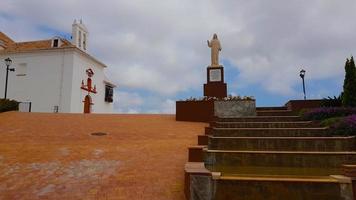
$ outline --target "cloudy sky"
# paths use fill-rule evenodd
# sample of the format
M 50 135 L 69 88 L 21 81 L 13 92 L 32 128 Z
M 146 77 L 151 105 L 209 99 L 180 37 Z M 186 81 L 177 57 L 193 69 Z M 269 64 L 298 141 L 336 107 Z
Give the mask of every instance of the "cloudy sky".
M 0 30 L 7 34 L 16 41 L 24 41 L 50 38 L 56 35 L 70 39 L 71 25 L 74 19 L 82 19 L 89 30 L 89 52 L 109 66 L 107 72 L 108 76 L 119 86 L 115 94 L 115 108 L 116 112 L 135 113 L 175 113 L 175 100 L 203 96 L 203 85 L 206 81 L 206 68 L 210 63 L 210 51 L 205 41 L 212 38 L 213 33 L 217 33 L 222 44 L 221 61 L 224 66 L 228 92 L 234 95 L 255 96 L 258 106 L 282 105 L 289 99 L 303 99 L 301 80 L 298 73 L 303 67 L 306 71 L 307 98 L 320 98 L 337 95 L 341 92 L 344 73 L 344 63 L 346 58 L 356 53 L 356 0 L 350 0 L 220 0 L 103 0 L 99 1 L 83 0 L 62 0 L 58 1 L 38 0 L 0 0 Z

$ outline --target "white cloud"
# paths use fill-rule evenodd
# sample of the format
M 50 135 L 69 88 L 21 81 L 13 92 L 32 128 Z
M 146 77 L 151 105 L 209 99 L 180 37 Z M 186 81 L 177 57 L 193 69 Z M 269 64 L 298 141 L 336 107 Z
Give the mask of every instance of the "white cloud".
M 116 110 L 120 113 L 125 113 L 134 114 L 139 113 L 170 114 L 174 114 L 175 112 L 175 100 L 169 99 L 165 99 L 158 96 L 148 96 L 150 95 L 143 96 L 140 94 L 136 92 L 128 92 L 117 90 L 119 91 L 115 91 L 114 101 Z M 142 109 L 142 108 L 146 108 L 147 109 Z
M 115 106 L 117 106 L 116 109 L 121 113 L 136 113 L 140 112 L 139 108 L 143 105 L 144 101 L 142 97 L 137 93 L 132 93 L 120 91 L 115 91 L 116 93 L 114 97 Z
M 141 113 L 137 110 L 133 109 L 128 109 L 128 111 L 123 113 L 132 114 L 136 114 Z
M 161 113 L 174 114 L 175 114 L 176 109 L 176 105 L 174 100 L 168 99 L 166 99 L 162 105 L 161 110 L 162 108 Z
M 30 40 L 51 37 L 38 28 L 46 27 L 70 33 L 73 19 L 82 17 L 90 32 L 89 39 L 89 51 L 109 66 L 108 70 L 114 82 L 118 84 L 120 89 L 148 91 L 156 96 L 142 102 L 143 97 L 140 92 L 127 93 L 123 92 L 119 93 L 118 106 L 119 111 L 127 112 L 131 109 L 138 112 L 153 111 L 157 112 L 172 111 L 172 102 L 178 92 L 200 89 L 206 78 L 205 67 L 210 63 L 209 52 L 205 42 L 217 31 L 221 41 L 223 50 L 221 54 L 222 59 L 229 61 L 240 72 L 233 77 L 239 87 L 249 88 L 253 85 L 260 85 L 265 90 L 274 95 L 294 96 L 298 94 L 292 87 L 300 82 L 299 71 L 302 67 L 306 69 L 308 78 L 315 80 L 322 79 L 341 79 L 343 75 L 343 65 L 345 58 L 356 51 L 355 35 L 356 31 L 356 0 L 346 0 L 342 2 L 329 0 L 295 0 L 255 1 L 233 0 L 220 1 L 206 0 L 172 0 L 168 1 L 156 0 L 149 1 L 141 0 L 70 1 L 18 0 L 2 0 L 0 8 L 0 29 L 17 40 Z M 255 95 L 252 88 L 251 95 Z M 133 103 L 130 99 L 136 99 Z

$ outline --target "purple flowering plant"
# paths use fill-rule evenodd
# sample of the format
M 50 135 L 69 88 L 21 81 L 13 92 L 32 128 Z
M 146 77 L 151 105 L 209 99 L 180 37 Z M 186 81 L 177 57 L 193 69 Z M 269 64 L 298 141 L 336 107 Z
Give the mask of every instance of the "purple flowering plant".
M 309 110 L 302 114 L 303 120 L 309 120 L 316 121 L 316 123 L 322 126 L 328 126 L 330 135 L 348 136 L 352 135 L 356 135 L 356 107 L 322 107 L 318 108 Z
M 330 130 L 333 134 L 338 135 L 346 135 L 344 136 L 356 135 L 356 114 L 354 114 L 343 118 L 335 124 L 331 125 Z
M 303 118 L 306 120 L 323 120 L 328 118 L 337 117 L 342 117 L 350 115 L 356 114 L 356 109 L 354 106 L 353 108 L 349 107 L 322 107 L 320 108 L 312 109 L 308 111 L 303 114 Z

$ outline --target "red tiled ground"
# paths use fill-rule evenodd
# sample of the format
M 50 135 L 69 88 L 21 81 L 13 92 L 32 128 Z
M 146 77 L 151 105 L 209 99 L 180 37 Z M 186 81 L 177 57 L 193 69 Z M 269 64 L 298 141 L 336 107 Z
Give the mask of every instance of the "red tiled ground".
M 187 147 L 196 144 L 198 134 L 203 133 L 204 123 L 175 122 L 175 115 L 103 115 L 24 113 L 12 112 L 0 113 L 0 200 L 25 199 L 147 199 L 153 200 L 160 199 L 184 199 L 183 189 L 184 177 L 184 165 L 187 160 Z M 90 136 L 91 132 L 106 132 L 108 136 Z

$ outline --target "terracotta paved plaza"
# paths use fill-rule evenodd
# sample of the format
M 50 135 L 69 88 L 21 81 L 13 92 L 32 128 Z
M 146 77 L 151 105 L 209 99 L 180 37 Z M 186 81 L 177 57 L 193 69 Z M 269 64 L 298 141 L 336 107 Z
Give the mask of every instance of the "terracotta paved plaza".
M 175 122 L 175 115 L 102 115 L 22 113 L 14 112 L 0 113 L 0 200 L 25 199 L 147 199 L 153 200 L 160 199 L 184 199 L 183 191 L 184 179 L 184 165 L 187 160 L 187 147 L 196 144 L 198 134 L 203 133 L 205 123 Z M 103 132 L 109 134 L 105 136 L 91 136 L 92 132 Z

